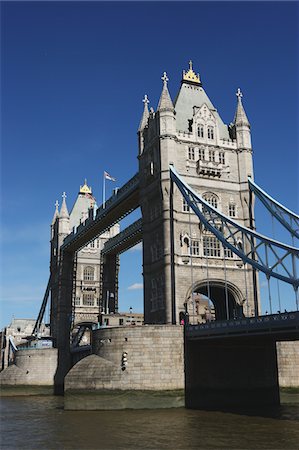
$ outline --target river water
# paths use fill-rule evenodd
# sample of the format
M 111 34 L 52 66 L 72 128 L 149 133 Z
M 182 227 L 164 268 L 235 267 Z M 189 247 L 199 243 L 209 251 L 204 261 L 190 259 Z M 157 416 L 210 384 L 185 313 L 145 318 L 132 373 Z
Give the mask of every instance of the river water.
M 64 411 L 64 398 L 50 395 L 21 396 L 12 394 L 8 396 L 4 394 L 1 399 L 1 450 L 15 449 L 24 449 L 32 450 L 73 449 L 83 450 L 92 449 L 158 449 L 255 449 L 299 449 L 299 394 L 282 394 L 282 406 L 261 411 L 248 411 L 241 413 L 201 411 L 181 408 L 148 410 L 98 411 Z

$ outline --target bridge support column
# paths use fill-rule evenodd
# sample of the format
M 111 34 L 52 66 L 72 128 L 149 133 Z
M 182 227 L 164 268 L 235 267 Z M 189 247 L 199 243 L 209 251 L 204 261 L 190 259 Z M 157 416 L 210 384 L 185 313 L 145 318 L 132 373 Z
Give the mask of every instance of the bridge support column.
M 64 379 L 71 366 L 70 341 L 70 334 L 72 318 L 73 277 L 74 261 L 74 253 L 63 252 L 61 255 L 59 265 L 58 264 L 57 295 L 53 300 L 55 301 L 56 305 L 54 305 L 55 317 L 52 316 L 53 324 L 53 337 L 55 341 L 55 345 L 58 349 L 58 353 L 57 370 L 54 379 L 54 390 L 56 394 L 63 394 L 64 386 Z
M 279 391 L 276 346 L 274 340 L 268 338 L 236 338 L 189 340 L 185 341 L 185 403 L 187 408 L 196 409 L 218 409 L 234 407 L 251 407 L 279 404 Z
M 119 262 L 119 254 L 106 254 L 103 256 L 101 269 L 102 271 L 101 308 L 101 312 L 111 313 L 118 313 L 118 284 Z

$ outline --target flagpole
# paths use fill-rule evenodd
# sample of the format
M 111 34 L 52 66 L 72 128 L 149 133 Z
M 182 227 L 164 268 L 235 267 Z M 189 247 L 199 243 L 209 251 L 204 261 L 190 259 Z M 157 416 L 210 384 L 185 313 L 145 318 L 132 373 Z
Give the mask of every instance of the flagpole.
M 105 175 L 105 171 L 103 174 L 103 207 L 105 210 L 105 178 L 106 180 Z

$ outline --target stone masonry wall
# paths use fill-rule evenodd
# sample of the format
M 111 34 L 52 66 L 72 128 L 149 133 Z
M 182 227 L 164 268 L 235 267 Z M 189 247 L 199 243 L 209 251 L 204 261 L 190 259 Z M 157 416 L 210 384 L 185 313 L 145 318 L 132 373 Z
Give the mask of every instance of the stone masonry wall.
M 0 377 L 0 384 L 5 385 L 20 385 L 53 386 L 54 382 L 54 377 L 57 367 L 57 349 L 50 348 L 48 349 L 39 349 L 19 350 L 16 355 L 15 363 L 1 372 Z
M 184 388 L 183 331 L 182 326 L 151 325 L 140 327 L 108 328 L 93 331 L 93 355 L 83 359 L 72 368 L 66 377 L 65 390 L 83 389 L 159 390 L 175 390 Z M 127 352 L 127 365 L 124 371 L 121 367 L 123 352 Z
M 279 378 L 279 383 L 280 387 L 299 387 L 299 341 L 289 341 L 287 342 L 278 342 L 277 345 L 278 374 Z

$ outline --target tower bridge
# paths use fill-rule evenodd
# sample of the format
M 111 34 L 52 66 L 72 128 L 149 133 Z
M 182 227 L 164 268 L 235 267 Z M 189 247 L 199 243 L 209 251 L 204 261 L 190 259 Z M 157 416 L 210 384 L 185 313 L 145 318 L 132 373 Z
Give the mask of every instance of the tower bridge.
M 262 200 L 267 209 L 292 235 L 294 239 L 298 238 L 298 216 L 261 191 L 254 182 L 250 123 L 243 107 L 241 90 L 237 90 L 237 105 L 233 122 L 226 126 L 205 91 L 199 75 L 194 72 L 191 63 L 189 69 L 183 75 L 180 88 L 174 104 L 169 93 L 166 73 L 162 76 L 163 86 L 157 109 L 148 108 L 148 97 L 143 98 L 144 108 L 138 131 L 138 151 L 139 171 L 103 205 L 98 208 L 89 202 L 85 218 L 73 224 L 72 232 L 64 197 L 60 213 L 56 207 L 52 225 L 50 286 L 47 292 L 51 291 L 51 332 L 59 352 L 59 362 L 55 385 L 61 386 L 71 364 L 70 347 L 71 317 L 76 307 L 77 271 L 76 256 L 97 239 L 103 240 L 96 257 L 100 268 L 99 286 L 95 290 L 98 296 L 97 314 L 101 314 L 107 298 L 113 292 L 109 305 L 112 312 L 118 311 L 118 276 L 119 254 L 141 241 L 143 245 L 144 315 L 145 324 L 175 325 L 184 320 L 186 325 L 187 365 L 193 374 L 186 375 L 187 384 L 200 370 L 195 362 L 190 365 L 190 358 L 195 361 L 200 340 L 194 340 L 197 330 L 199 339 L 202 317 L 197 306 L 206 304 L 206 321 L 211 320 L 213 310 L 216 321 L 246 320 L 260 316 L 259 272 L 264 272 L 268 280 L 273 277 L 293 286 L 298 310 L 298 248 L 275 241 L 256 232 L 254 214 L 254 195 Z M 139 207 L 142 218 L 120 232 L 111 232 L 121 220 Z M 245 349 L 248 343 L 249 361 L 253 359 L 252 347 L 246 335 Z M 275 368 L 275 354 L 272 339 L 271 350 L 271 367 Z M 261 359 L 267 352 L 267 345 L 262 344 Z M 80 194 L 91 195 L 86 185 Z M 288 336 L 298 340 L 298 334 L 292 332 Z

